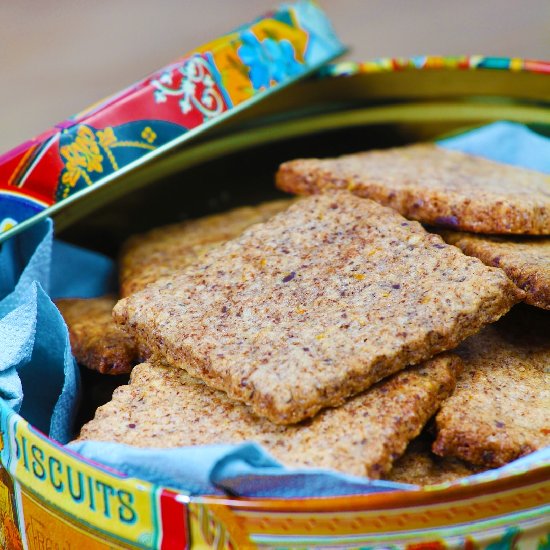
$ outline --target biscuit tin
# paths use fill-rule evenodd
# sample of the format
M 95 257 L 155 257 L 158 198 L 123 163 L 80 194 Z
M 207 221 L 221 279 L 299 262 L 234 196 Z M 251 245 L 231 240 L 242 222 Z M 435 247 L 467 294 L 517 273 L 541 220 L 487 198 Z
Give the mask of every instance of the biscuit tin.
M 328 66 L 320 76 L 300 83 L 235 114 L 230 123 L 213 127 L 207 136 L 184 145 L 179 136 L 173 142 L 165 125 L 139 121 L 139 154 L 119 157 L 128 145 L 122 126 L 135 123 L 102 117 L 101 106 L 0 159 L 2 195 L 17 198 L 2 215 L 4 228 L 18 221 L 17 232 L 46 215 L 53 216 L 62 238 L 111 252 L 129 232 L 176 220 L 180 215 L 197 215 L 273 195 L 272 174 L 279 161 L 292 157 L 406 143 L 436 137 L 501 119 L 519 121 L 550 135 L 550 64 L 542 62 L 476 57 L 449 59 L 425 57 Z M 386 549 L 501 548 L 544 549 L 550 546 L 550 464 L 540 463 L 506 474 L 424 489 L 353 496 L 306 499 L 277 499 L 192 496 L 123 475 L 79 456 L 44 435 L 0 401 L 0 547 L 9 549 L 134 548 L 170 549 L 203 548 L 382 548 Z M 147 93 L 159 93 L 152 106 L 161 108 L 172 98 L 165 88 L 183 89 L 182 79 L 202 75 L 201 99 L 214 93 L 216 78 L 207 94 L 203 61 L 210 57 L 198 55 L 191 73 L 180 72 L 176 83 L 163 71 L 146 84 Z M 231 92 L 248 90 L 246 97 L 229 96 L 234 104 L 250 99 L 254 85 L 251 73 L 240 75 L 248 84 Z M 179 108 L 197 110 L 195 117 L 207 117 L 191 98 L 177 94 Z M 140 91 L 133 88 L 110 101 L 122 105 Z M 271 35 L 261 29 L 255 39 L 242 37 L 238 40 L 261 42 Z M 254 23 L 281 28 L 277 19 Z M 234 174 L 228 174 L 227 165 L 240 167 Z M 238 55 L 243 41 L 227 55 Z M 209 185 L 193 186 L 191 181 L 205 181 Z M 43 157 L 52 164 L 40 168 Z M 295 49 L 298 42 L 284 38 Z M 230 101 L 220 90 L 220 101 Z M 164 143 L 151 150 L 157 139 Z M 110 240 L 103 238 L 108 226 Z

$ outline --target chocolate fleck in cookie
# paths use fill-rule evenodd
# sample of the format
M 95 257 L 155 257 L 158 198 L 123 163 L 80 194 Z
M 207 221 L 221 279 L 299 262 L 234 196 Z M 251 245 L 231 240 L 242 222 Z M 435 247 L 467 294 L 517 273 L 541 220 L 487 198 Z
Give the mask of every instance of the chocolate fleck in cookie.
M 395 209 L 408 218 L 430 224 L 468 231 L 485 233 L 550 234 L 550 176 L 533 171 L 491 161 L 479 157 L 426 144 L 422 144 L 386 150 L 377 150 L 330 159 L 300 159 L 284 163 L 279 169 L 276 179 L 278 187 L 291 193 L 304 194 L 320 193 L 332 189 L 348 189 L 359 196 L 369 198 Z
M 256 223 L 265 221 L 275 214 L 287 208 L 293 202 L 287 199 L 263 203 L 256 206 L 241 207 L 222 213 L 153 229 L 147 233 L 133 236 L 124 244 L 120 258 L 120 282 L 121 296 L 127 296 L 140 290 L 151 283 L 176 272 L 197 261 L 210 249 L 240 234 L 248 227 Z
M 112 310 L 117 300 L 110 295 L 98 298 L 84 299 L 60 299 L 55 301 L 68 327 L 72 351 L 78 363 L 88 368 L 104 374 L 117 374 L 128 373 L 138 361 L 139 353 L 132 337 L 115 324 L 112 317 Z
M 78 440 L 113 441 L 143 447 L 174 447 L 205 444 L 234 443 L 250 440 L 260 443 L 276 458 L 288 466 L 330 468 L 349 474 L 378 478 L 390 469 L 392 463 L 404 450 L 409 440 L 416 436 L 430 417 L 453 390 L 460 367 L 460 359 L 448 353 L 416 367 L 410 367 L 383 381 L 337 408 L 325 410 L 307 422 L 291 426 L 281 426 L 257 417 L 245 406 L 229 399 L 225 393 L 213 389 L 179 369 L 148 364 L 138 365 L 132 373 L 130 384 L 115 390 L 112 401 L 97 410 L 95 418 L 83 427 Z
M 439 236 L 427 233 L 418 222 L 409 222 L 393 210 L 345 192 L 307 197 L 264 223 L 253 226 L 241 236 L 207 253 L 202 260 L 181 274 L 159 282 L 119 302 L 114 310 L 115 319 L 145 347 L 171 366 L 184 368 L 211 386 L 226 391 L 232 398 L 248 403 L 256 414 L 282 424 L 291 424 L 312 416 L 324 407 L 340 405 L 348 398 L 410 364 L 417 364 L 442 351 L 454 348 L 459 342 L 498 318 L 524 296 L 500 269 L 491 268 L 446 244 Z
M 441 233 L 445 241 L 458 247 L 466 254 L 479 258 L 487 265 L 499 267 L 504 270 L 513 282 L 526 293 L 525 302 L 531 305 L 545 309 L 550 309 L 550 238 L 536 237 L 507 237 L 476 235 L 459 232 L 445 231 Z
M 436 418 L 438 434 L 432 450 L 438 454 L 457 457 L 479 465 L 497 467 L 550 444 L 550 313 L 527 306 L 518 306 L 502 320 L 464 342 L 458 350 L 465 363 L 465 369 L 459 380 L 455 393 L 445 402 Z

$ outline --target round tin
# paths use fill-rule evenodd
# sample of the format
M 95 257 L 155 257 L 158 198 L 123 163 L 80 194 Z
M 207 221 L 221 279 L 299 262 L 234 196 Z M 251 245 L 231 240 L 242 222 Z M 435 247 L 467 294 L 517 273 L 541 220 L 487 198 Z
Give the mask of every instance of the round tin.
M 502 475 L 415 490 L 342 497 L 306 499 L 255 499 L 220 497 L 192 497 L 141 480 L 129 478 L 79 457 L 37 431 L 3 404 L 0 408 L 1 458 L 6 470 L 0 469 L 0 502 L 4 503 L 6 522 L 25 524 L 20 538 L 10 530 L 13 548 L 65 547 L 100 548 L 389 548 L 547 548 L 550 528 L 550 464 L 540 463 Z M 383 60 L 358 65 L 347 63 L 327 68 L 322 77 L 297 84 L 243 112 L 191 146 L 174 149 L 116 177 L 116 185 L 100 186 L 83 201 L 73 201 L 55 212 L 56 225 L 64 239 L 112 253 L 129 232 L 274 196 L 273 174 L 280 161 L 300 156 L 329 154 L 429 140 L 497 120 L 518 121 L 550 135 L 550 73 L 549 64 L 516 60 L 418 58 L 413 60 Z M 42 479 L 32 467 L 32 457 L 45 466 Z

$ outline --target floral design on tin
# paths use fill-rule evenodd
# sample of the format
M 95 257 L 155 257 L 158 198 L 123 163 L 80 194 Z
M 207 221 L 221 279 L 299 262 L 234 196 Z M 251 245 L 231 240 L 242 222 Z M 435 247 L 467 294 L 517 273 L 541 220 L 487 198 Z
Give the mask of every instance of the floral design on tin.
M 74 187 L 81 177 L 90 185 L 92 183 L 88 175 L 89 172 L 103 172 L 103 156 L 100 151 L 98 142 L 92 129 L 87 126 L 83 125 L 79 127 L 73 142 L 60 148 L 61 157 L 65 160 L 65 170 L 61 179 L 62 183 L 68 188 Z
M 238 50 L 239 57 L 249 69 L 250 77 L 254 90 L 271 87 L 272 82 L 278 83 L 302 72 L 301 64 L 296 58 L 294 48 L 290 41 L 283 39 L 277 41 L 268 37 L 261 41 L 252 32 L 247 30 L 241 33 L 242 46 Z
M 158 80 L 153 80 L 151 84 L 155 89 L 154 94 L 155 102 L 160 103 L 166 102 L 169 96 L 184 96 L 180 99 L 179 104 L 182 114 L 188 114 L 195 108 L 206 118 L 215 117 L 224 111 L 224 99 L 216 87 L 216 83 L 211 75 L 215 74 L 215 70 L 206 59 L 200 56 L 194 56 L 186 61 L 178 70 L 181 75 L 180 83 L 175 83 L 173 73 L 169 71 L 164 72 Z
M 140 134 L 143 141 L 121 139 L 116 135 L 114 127 L 108 126 L 102 130 L 96 130 L 89 126 L 81 125 L 73 132 L 67 133 L 64 138 L 66 144 L 60 146 L 60 155 L 65 164 L 61 175 L 59 193 L 63 199 L 67 197 L 82 184 L 86 186 L 92 185 L 95 181 L 94 173 L 103 175 L 112 173 L 128 162 L 124 159 L 117 160 L 114 150 L 118 149 L 131 148 L 141 150 L 154 150 L 156 146 L 157 133 L 149 126 L 145 127 Z

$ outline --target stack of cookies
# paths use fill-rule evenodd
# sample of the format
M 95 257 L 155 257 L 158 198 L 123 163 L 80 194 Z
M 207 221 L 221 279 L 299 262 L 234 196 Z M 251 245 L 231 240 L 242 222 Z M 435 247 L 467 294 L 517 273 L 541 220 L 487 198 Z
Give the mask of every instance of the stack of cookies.
M 255 440 L 286 466 L 331 468 L 349 474 L 424 484 L 444 482 L 505 463 L 550 444 L 550 382 L 550 313 L 526 305 L 513 306 L 521 301 L 550 310 L 548 256 L 550 227 L 550 182 L 547 176 L 427 145 L 420 145 L 324 160 L 298 160 L 283 164 L 276 177 L 280 189 L 307 197 L 292 201 L 280 201 L 158 229 L 130 240 L 121 254 L 121 286 L 123 297 L 114 308 L 114 323 L 102 332 L 116 331 L 124 343 L 125 367 L 106 357 L 100 340 L 86 341 L 87 330 L 77 330 L 67 314 L 73 350 L 88 349 L 78 360 L 105 373 L 131 369 L 136 360 L 147 360 L 133 369 L 129 384 L 116 389 L 112 401 L 99 408 L 94 419 L 83 427 L 78 439 L 112 441 L 148 447 L 169 447 Z M 97 317 L 87 316 L 89 324 L 105 318 L 114 303 L 113 298 Z M 65 301 L 60 308 L 84 306 Z M 480 232 L 502 235 L 481 237 Z

